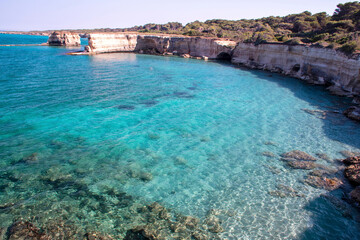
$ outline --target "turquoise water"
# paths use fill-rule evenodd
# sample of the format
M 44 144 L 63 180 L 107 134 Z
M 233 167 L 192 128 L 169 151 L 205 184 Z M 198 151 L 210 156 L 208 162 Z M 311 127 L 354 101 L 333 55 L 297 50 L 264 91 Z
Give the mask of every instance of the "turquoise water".
M 190 59 L 121 53 L 90 56 L 65 56 L 69 49 L 43 46 L 0 47 L 0 206 L 10 203 L 11 207 L 0 208 L 0 227 L 6 227 L 20 217 L 31 220 L 39 226 L 58 218 L 82 228 L 97 230 L 121 238 L 128 229 L 144 222 L 140 213 L 134 212 L 135 208 L 155 201 L 177 213 L 194 216 L 203 219 L 211 209 L 215 209 L 225 231 L 216 236 L 225 239 L 360 239 L 359 216 L 351 206 L 340 199 L 346 197 L 341 189 L 330 192 L 303 184 L 308 171 L 290 169 L 280 159 L 279 154 L 295 149 L 304 151 L 314 156 L 318 153 L 327 153 L 331 161 L 318 159 L 318 163 L 333 169 L 340 167 L 334 159 L 343 158 L 339 151 L 360 151 L 360 138 L 359 125 L 338 113 L 351 104 L 349 99 L 332 96 L 321 87 L 308 85 L 298 80 L 264 72 L 236 68 L 226 63 L 208 62 Z M 0 44 L 41 43 L 47 41 L 46 37 L 0 35 Z M 282 198 L 269 194 L 283 185 L 294 188 L 299 196 Z M 304 109 L 327 111 L 327 116 L 309 114 Z M 116 191 L 128 196 L 120 201 L 109 193 Z M 341 207 L 329 200 L 324 194 L 339 199 Z M 276 157 L 263 156 L 262 152 L 272 152 Z

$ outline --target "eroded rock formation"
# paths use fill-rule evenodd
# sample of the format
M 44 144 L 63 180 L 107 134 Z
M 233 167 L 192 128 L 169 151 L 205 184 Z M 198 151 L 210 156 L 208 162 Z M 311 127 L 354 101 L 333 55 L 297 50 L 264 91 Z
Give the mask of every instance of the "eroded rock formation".
M 51 46 L 80 46 L 81 44 L 80 38 L 79 34 L 68 32 L 59 31 L 55 31 L 49 36 L 48 43 Z
M 239 43 L 235 49 L 232 58 L 232 63 L 244 65 L 248 67 L 267 70 L 284 74 L 290 76 L 302 79 L 310 83 L 322 85 L 330 85 L 329 90 L 336 95 L 353 96 L 360 93 L 360 61 L 359 57 L 355 58 L 351 58 L 339 52 L 332 49 L 320 48 L 298 45 L 294 46 L 281 44 L 264 44 L 256 45 L 244 43 Z
M 179 55 L 185 55 L 187 54 L 192 57 L 200 57 L 213 59 L 220 58 L 231 57 L 232 51 L 236 44 L 234 41 L 225 41 L 217 39 L 207 38 L 180 37 L 168 36 L 163 36 L 128 34 L 89 34 L 89 45 L 84 49 L 90 53 L 128 52 L 137 52 L 155 54 L 164 54 L 169 53 Z

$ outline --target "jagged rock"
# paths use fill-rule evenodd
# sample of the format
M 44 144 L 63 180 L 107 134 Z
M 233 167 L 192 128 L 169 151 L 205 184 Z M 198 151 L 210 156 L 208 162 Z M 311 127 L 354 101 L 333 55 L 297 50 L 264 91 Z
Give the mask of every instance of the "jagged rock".
M 316 161 L 316 158 L 302 151 L 297 150 L 293 150 L 293 151 L 288 152 L 281 155 L 284 158 L 289 158 L 297 160 L 315 161 Z
M 80 46 L 81 44 L 80 36 L 79 35 L 75 33 L 59 31 L 55 31 L 49 36 L 48 43 L 51 46 Z
M 360 107 L 357 107 L 353 106 L 351 107 L 350 107 L 344 111 L 344 115 L 351 119 L 358 121 L 360 121 Z
M 360 185 L 360 164 L 355 164 L 353 165 L 347 166 L 344 173 L 345 173 L 345 177 L 352 183 L 356 185 Z
M 341 180 L 337 178 L 331 178 L 323 177 L 308 175 L 307 179 L 305 179 L 305 183 L 316 188 L 322 188 L 330 191 L 334 190 L 338 188 L 343 184 Z
M 313 162 L 305 161 L 297 161 L 293 160 L 295 161 L 287 161 L 287 165 L 292 168 L 295 169 L 299 169 L 310 170 L 316 168 L 317 165 Z
M 9 235 L 8 240 L 45 240 L 50 239 L 36 227 L 32 224 L 29 222 L 20 221 L 13 223 L 10 227 L 7 234 Z
M 360 156 L 360 153 L 358 152 L 353 152 L 346 150 L 341 151 L 340 152 L 343 156 L 348 157 L 346 158 Z
M 276 155 L 274 153 L 267 151 L 263 152 L 262 151 L 262 155 L 268 157 L 276 157 Z
M 343 160 L 343 162 L 345 165 L 349 165 L 360 164 L 360 156 L 356 156 L 358 157 L 349 157 Z

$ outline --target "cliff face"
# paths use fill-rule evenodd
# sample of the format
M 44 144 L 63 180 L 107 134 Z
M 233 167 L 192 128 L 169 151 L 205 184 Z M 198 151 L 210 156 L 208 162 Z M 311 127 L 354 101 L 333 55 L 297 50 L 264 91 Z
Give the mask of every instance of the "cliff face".
M 137 44 L 137 35 L 135 34 L 89 34 L 88 40 L 89 38 L 88 46 L 86 46 L 85 50 L 89 52 L 96 53 L 122 52 L 130 52 L 134 51 Z
M 232 51 L 236 44 L 234 41 L 222 41 L 214 39 L 193 38 L 187 37 L 158 36 L 130 34 L 90 34 L 89 39 L 89 45 L 86 47 L 86 51 L 93 53 L 118 52 L 140 52 L 156 54 L 175 53 L 179 55 L 188 54 L 193 57 L 201 57 L 205 56 L 213 59 L 217 58 L 219 54 L 223 54 L 225 53 L 231 56 Z
M 54 32 L 49 36 L 48 43 L 51 46 L 79 46 L 81 45 L 80 36 L 77 34 L 69 32 L 56 32 L 58 31 Z
M 351 96 L 360 94 L 360 59 L 350 59 L 341 53 L 331 49 L 318 48 L 305 46 L 292 46 L 280 44 L 263 44 L 255 46 L 254 44 L 239 43 L 235 49 L 232 56 L 232 62 L 236 64 L 241 64 L 253 68 L 268 70 L 299 78 L 311 83 L 318 84 L 326 84 L 330 85 L 329 90 L 338 95 L 342 95 Z

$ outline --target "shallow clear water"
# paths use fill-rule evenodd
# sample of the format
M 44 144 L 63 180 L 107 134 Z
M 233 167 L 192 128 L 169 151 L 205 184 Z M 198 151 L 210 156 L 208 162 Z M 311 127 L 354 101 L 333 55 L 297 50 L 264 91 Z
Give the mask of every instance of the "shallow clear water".
M 0 210 L 0 227 L 8 226 L 20 216 L 35 221 L 40 225 L 59 216 L 80 226 L 88 227 L 122 237 L 127 227 L 133 227 L 139 219 L 129 216 L 130 209 L 117 207 L 118 203 L 108 195 L 109 189 L 126 193 L 138 205 L 156 201 L 178 213 L 204 218 L 209 210 L 217 209 L 225 231 L 219 234 L 219 238 L 236 239 L 360 239 L 358 217 L 355 210 L 345 202 L 340 209 L 320 194 L 331 194 L 339 199 L 343 196 L 342 189 L 330 193 L 304 184 L 307 171 L 289 169 L 279 158 L 280 154 L 297 148 L 310 154 L 325 153 L 332 159 L 344 157 L 338 152 L 343 150 L 360 151 L 359 125 L 332 111 L 343 111 L 351 100 L 332 96 L 321 87 L 308 85 L 298 80 L 264 72 L 236 68 L 228 64 L 187 59 L 122 53 L 90 56 L 68 56 L 66 48 L 38 46 L 0 47 L 0 204 L 15 203 L 11 209 Z M 46 37 L 0 35 L 0 44 L 41 43 L 46 41 Z M 279 198 L 268 193 L 277 189 L 279 183 L 294 188 L 302 196 Z M 304 109 L 329 111 L 326 119 L 307 113 Z M 339 167 L 335 161 L 317 160 L 321 164 L 334 168 Z M 23 161 L 32 153 L 37 153 L 37 161 Z M 74 186 L 81 185 L 88 190 L 82 196 Z M 277 157 L 263 157 L 262 152 L 273 152 Z M 104 197 L 100 203 L 94 200 L 95 195 Z M 344 207 L 351 215 L 344 214 Z

